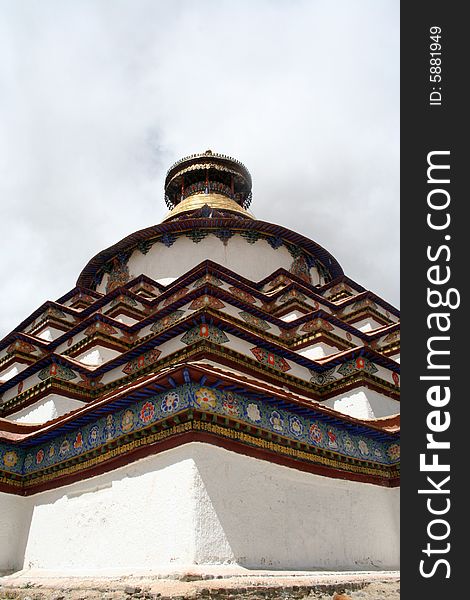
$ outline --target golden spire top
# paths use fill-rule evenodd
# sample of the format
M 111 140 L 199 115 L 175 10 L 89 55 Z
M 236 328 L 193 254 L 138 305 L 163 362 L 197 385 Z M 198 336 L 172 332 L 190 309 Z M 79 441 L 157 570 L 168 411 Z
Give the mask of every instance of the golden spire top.
M 239 161 L 226 155 L 215 153 L 209 149 L 203 153 L 190 155 L 176 162 L 168 171 L 165 181 L 165 200 L 168 207 L 172 209 L 190 197 L 197 195 L 213 195 L 222 196 L 232 201 L 230 205 L 238 205 L 237 208 L 247 209 L 251 202 L 251 176 L 247 168 Z

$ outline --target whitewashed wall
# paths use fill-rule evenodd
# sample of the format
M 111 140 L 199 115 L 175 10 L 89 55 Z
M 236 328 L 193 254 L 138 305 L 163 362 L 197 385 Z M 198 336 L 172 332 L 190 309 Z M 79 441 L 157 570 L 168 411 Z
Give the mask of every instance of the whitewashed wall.
M 239 235 L 234 235 L 225 246 L 218 238 L 211 234 L 198 243 L 193 242 L 185 236 L 179 236 L 170 248 L 161 243 L 156 243 L 146 255 L 137 250 L 133 252 L 128 262 L 129 271 L 131 278 L 144 274 L 153 279 L 165 285 L 179 277 L 203 261 L 209 259 L 230 269 L 246 278 L 256 282 L 273 273 L 276 269 L 283 267 L 289 271 L 293 258 L 285 247 L 281 247 L 275 250 L 264 240 L 258 240 L 255 244 L 250 244 Z M 317 270 L 312 268 L 311 273 L 314 286 L 320 282 Z M 98 288 L 99 292 L 105 292 L 108 275 L 106 275 Z
M 19 569 L 23 564 L 25 547 L 28 535 L 31 518 L 31 504 L 28 499 L 15 495 L 0 492 L 0 574 L 8 573 Z
M 15 363 L 11 364 L 6 368 L 0 371 L 0 381 L 4 382 L 9 380 L 15 376 L 20 372 L 25 369 L 28 365 L 25 363 L 13 362 Z
M 338 352 L 340 350 L 336 347 L 322 342 L 318 342 L 302 349 L 298 350 L 297 349 L 297 353 L 302 356 L 311 360 L 314 360 L 322 358 Z
M 339 412 L 361 419 L 375 419 L 400 413 L 400 402 L 384 395 L 374 390 L 362 386 L 325 400 L 322 404 Z
M 57 418 L 85 405 L 85 403 L 80 401 L 55 394 L 49 394 L 49 395 L 25 408 L 8 416 L 8 420 L 16 421 L 21 423 L 40 424 Z
M 104 347 L 100 345 L 94 345 L 93 347 L 88 349 L 84 352 L 75 358 L 75 360 L 79 361 L 86 365 L 93 366 L 98 366 L 115 358 L 121 354 L 121 353 L 115 350 Z
M 193 486 L 195 466 L 188 449 L 183 447 L 138 462 L 103 475 L 53 491 L 42 493 L 30 498 L 34 506 L 25 557 L 25 566 L 64 571 L 91 572 L 104 569 L 124 571 L 190 564 L 194 553 L 194 538 L 192 534 L 194 517 Z
M 196 491 L 199 507 L 197 518 L 196 561 L 200 563 L 215 562 L 214 549 L 230 547 L 230 552 L 224 550 L 227 561 L 233 561 L 250 568 L 327 569 L 390 569 L 399 567 L 399 490 L 317 476 L 300 471 L 198 444 L 194 454 L 197 467 Z
M 253 568 L 316 569 L 389 569 L 398 567 L 398 490 L 317 476 L 234 453 L 202 443 L 191 443 L 91 479 L 25 499 L 0 494 L 0 539 L 12 540 L 24 527 L 28 532 L 24 561 L 20 559 L 24 541 L 0 553 L 0 568 L 35 568 L 75 573 L 134 572 L 141 570 L 161 570 L 201 564 L 235 563 Z
M 379 322 L 372 317 L 368 317 L 353 323 L 351 325 L 362 332 L 367 333 L 379 328 L 383 327 L 383 324 Z

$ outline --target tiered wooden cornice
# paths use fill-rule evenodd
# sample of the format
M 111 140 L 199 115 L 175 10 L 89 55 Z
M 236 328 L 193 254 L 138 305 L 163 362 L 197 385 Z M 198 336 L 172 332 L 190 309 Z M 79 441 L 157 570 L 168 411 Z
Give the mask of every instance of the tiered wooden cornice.
M 10 414 L 36 402 L 50 393 L 58 393 L 87 402 L 111 389 L 128 384 L 136 377 L 121 375 L 108 384 L 93 385 L 92 382 L 99 382 L 104 374 L 137 358 L 168 340 L 179 336 L 196 323 L 211 322 L 223 331 L 233 334 L 257 347 L 261 347 L 296 364 L 301 365 L 313 372 L 322 373 L 354 359 L 364 357 L 395 372 L 400 371 L 397 364 L 368 347 L 359 347 L 315 361 L 306 358 L 291 350 L 274 336 L 261 335 L 233 317 L 211 309 L 201 309 L 188 315 L 157 334 L 146 339 L 113 359 L 97 367 L 91 367 L 52 352 L 29 366 L 1 386 L 2 391 L 12 388 L 32 375 L 53 364 L 58 364 L 71 369 L 83 378 L 79 382 L 62 381 L 51 376 L 16 395 L 2 404 L 1 410 L 4 415 Z M 286 384 L 317 401 L 325 400 L 341 391 L 346 391 L 360 383 L 398 400 L 399 394 L 398 387 L 366 371 L 356 372 L 349 376 L 320 385 L 300 379 L 288 373 L 282 373 L 228 347 L 222 347 L 203 340 L 198 343 L 180 349 L 160 360 L 157 356 L 148 367 L 139 369 L 139 373 L 161 369 L 194 356 L 211 356 L 220 362 L 237 366 L 281 385 Z M 98 323 L 111 320 L 99 314 L 89 318 Z M 83 346 L 74 350 L 83 352 Z
M 33 336 L 16 331 L 0 342 L 0 351 L 15 340 L 22 340 L 37 348 L 39 353 L 27 354 L 22 348 L 0 357 L 0 366 L 5 368 L 17 360 L 26 365 L 22 371 L 0 386 L 0 394 L 18 384 L 50 362 L 62 360 L 78 373 L 94 378 L 129 361 L 137 355 L 183 332 L 197 319 L 207 318 L 213 320 L 224 330 L 230 331 L 253 344 L 262 346 L 296 363 L 318 371 L 328 370 L 339 360 L 350 360 L 349 352 L 367 352 L 377 364 L 383 364 L 383 358 L 396 353 L 399 347 L 397 338 L 398 328 L 396 324 L 387 325 L 376 332 L 365 333 L 335 316 L 337 305 L 323 298 L 286 272 L 275 272 L 272 281 L 281 276 L 289 280 L 284 290 L 277 291 L 266 301 L 267 295 L 257 288 L 266 286 L 267 280 L 255 285 L 210 261 L 206 261 L 164 289 L 146 277 L 146 284 L 162 291 L 158 297 L 151 299 L 141 297 L 128 290 L 136 285 L 136 279 L 100 298 L 77 315 L 77 311 L 66 306 L 51 302 L 46 303 L 21 325 L 29 329 L 32 323 L 51 309 L 73 316 L 73 321 L 60 320 L 70 328 L 54 341 L 48 343 Z M 261 331 L 254 325 L 220 311 L 194 311 L 157 334 L 138 335 L 141 329 L 173 313 L 186 304 L 206 295 L 219 299 L 279 328 L 284 334 L 280 336 L 268 331 Z M 307 306 L 310 312 L 290 322 L 282 321 L 270 307 L 287 290 L 295 290 L 299 288 L 317 304 L 321 304 L 332 313 Z M 3 414 L 8 414 L 30 404 L 51 391 L 54 386 L 41 381 L 35 391 L 26 390 L 3 404 L 1 408 Z M 73 359 L 97 344 L 118 351 L 120 355 L 97 368 L 91 368 Z M 123 297 L 141 304 L 142 309 L 132 313 L 141 320 L 130 327 L 100 312 L 108 307 L 124 305 Z M 320 341 L 338 348 L 338 352 L 319 361 L 311 361 L 293 352 Z M 260 305 L 254 306 L 220 286 L 214 285 L 210 278 L 216 278 L 230 286 L 234 284 L 258 300 Z M 316 320 L 334 326 L 345 333 L 345 337 L 321 329 L 313 332 L 301 332 L 303 325 Z M 98 390 L 77 389 L 68 381 L 66 386 L 71 396 L 91 400 Z M 376 302 L 377 296 L 361 291 L 357 296 L 340 303 L 342 309 L 351 302 L 365 301 Z M 102 323 L 104 329 L 95 328 L 93 332 L 74 344 L 74 337 L 94 324 Z M 398 373 L 398 364 L 386 359 L 385 367 Z M 119 337 L 107 334 L 105 324 L 118 332 Z M 55 350 L 66 342 L 68 346 L 58 354 Z M 397 398 L 397 392 L 388 389 L 386 394 Z M 314 398 L 328 397 L 321 390 Z M 362 342 L 363 346 L 353 343 L 353 336 Z M 377 389 L 378 381 L 368 382 Z M 63 298 L 69 299 L 74 296 L 71 292 Z M 195 281 L 201 281 L 201 285 L 194 288 Z M 247 357 L 238 357 L 242 363 Z M 382 391 L 388 386 L 379 385 Z M 61 382 L 59 386 L 62 390 L 65 384 Z M 36 325 L 43 324 L 43 318 Z
M 383 307 L 389 310 L 390 306 L 375 295 L 370 292 L 361 293 L 339 306 L 322 297 L 316 288 L 308 288 L 305 283 L 300 280 L 294 281 L 274 295 L 268 296 L 259 290 L 265 283 L 254 283 L 238 276 L 229 270 L 211 261 L 205 261 L 171 284 L 156 298 L 152 300 L 144 298 L 129 291 L 141 277 L 135 279 L 124 286 L 96 300 L 94 304 L 78 312 L 57 302 L 47 302 L 24 321 L 8 336 L 0 342 L 0 349 L 6 345 L 7 341 L 12 334 L 28 328 L 47 308 L 52 306 L 68 314 L 77 322 L 84 322 L 90 315 L 102 311 L 105 306 L 121 295 L 125 294 L 144 305 L 147 312 L 155 316 L 157 307 L 180 289 L 193 283 L 202 276 L 207 275 L 219 276 L 225 282 L 249 293 L 259 300 L 263 305 L 255 309 L 264 311 L 263 318 L 267 319 L 272 313 L 272 309 L 266 309 L 288 291 L 297 290 L 312 300 L 321 304 L 333 314 L 342 310 L 351 303 L 368 298 L 378 304 L 383 303 Z M 364 340 L 374 335 L 374 331 L 366 334 L 354 328 L 348 328 L 349 332 Z M 283 269 L 277 271 L 273 276 L 283 274 L 293 281 L 297 278 Z M 148 321 L 144 318 L 140 323 L 129 326 L 129 331 L 135 331 Z M 283 322 L 283 327 L 288 329 L 303 321 Z M 223 290 L 213 289 L 209 283 L 206 287 L 213 294 L 220 294 Z M 67 335 L 76 332 L 76 327 L 70 327 L 71 323 L 67 322 L 68 330 Z M 173 308 L 184 304 L 183 298 L 173 304 Z M 48 344 L 52 348 L 58 345 L 59 340 L 54 340 Z M 162 289 L 161 285 L 146 278 L 150 282 Z M 250 305 L 244 304 L 244 308 L 253 309 Z M 239 305 L 243 304 L 239 300 L 232 297 Z M 311 306 L 305 305 L 305 309 L 311 310 Z M 393 315 L 398 316 L 398 312 L 394 309 Z M 284 310 L 285 305 L 280 305 L 280 309 Z M 190 292 L 186 298 L 191 298 Z M 355 313 L 349 313 L 348 318 Z M 60 337 L 60 341 L 67 338 Z M 34 338 L 35 342 L 41 341 Z

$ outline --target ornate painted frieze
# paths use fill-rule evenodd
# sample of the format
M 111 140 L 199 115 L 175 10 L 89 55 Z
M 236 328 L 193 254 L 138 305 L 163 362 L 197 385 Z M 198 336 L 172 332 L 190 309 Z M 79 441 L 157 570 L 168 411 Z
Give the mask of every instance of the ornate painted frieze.
M 109 324 L 103 321 L 96 321 L 91 324 L 85 329 L 85 335 L 89 337 L 97 333 L 101 333 L 112 336 L 117 334 L 117 330 Z
M 289 271 L 291 273 L 309 284 L 313 283 L 311 280 L 310 269 L 305 256 L 301 255 L 295 258 L 290 267 Z
M 168 306 L 174 302 L 184 297 L 189 291 L 188 287 L 183 287 L 170 296 L 164 301 L 163 305 L 164 307 Z
M 223 283 L 218 277 L 212 274 L 205 274 L 205 275 L 196 280 L 193 285 L 193 288 L 198 288 L 202 286 L 210 284 L 211 285 L 215 287 L 220 287 L 224 284 Z
M 265 349 L 266 348 L 256 347 L 251 349 L 251 351 L 255 357 L 260 363 L 273 368 L 280 371 L 285 372 L 291 369 L 290 365 L 287 362 L 284 358 Z
M 383 338 L 381 345 L 388 345 L 394 343 L 396 343 L 400 341 L 400 332 L 398 331 L 394 331 Z
M 325 320 L 320 318 L 316 318 L 315 320 L 309 321 L 302 326 L 301 331 L 310 333 L 314 332 L 323 331 L 330 332 L 334 330 L 334 327 L 329 322 Z
M 150 295 L 154 295 L 158 294 L 158 290 L 157 288 L 146 281 L 140 281 L 135 285 L 130 288 L 130 289 L 133 293 L 146 292 Z
M 129 270 L 127 265 L 127 261 L 117 257 L 112 260 L 111 268 L 108 275 L 108 279 L 106 287 L 106 293 L 108 293 L 119 287 L 123 286 L 129 281 L 130 277 Z
M 279 338 L 288 342 L 294 340 L 298 335 L 297 327 L 293 327 L 289 329 L 280 328 Z
M 228 229 L 219 229 L 214 232 L 214 235 L 222 241 L 226 247 L 231 237 L 233 237 L 234 233 L 234 232 Z
M 187 332 L 184 335 L 181 339 L 181 341 L 188 345 L 195 343 L 203 339 L 219 344 L 227 343 L 229 340 L 225 332 L 214 326 L 209 324 L 201 324 L 192 328 Z
M 148 366 L 156 362 L 161 354 L 160 350 L 156 348 L 144 353 L 135 359 L 132 360 L 127 363 L 122 370 L 126 374 L 131 375 Z
M 335 367 L 325 371 L 319 372 L 309 369 L 311 376 L 310 382 L 315 384 L 319 386 L 322 386 L 332 382 L 336 381 L 335 375 Z
M 227 350 L 221 347 L 232 339 L 221 329 L 214 324 L 200 323 L 189 328 L 184 334 L 178 332 L 177 336 L 187 347 L 177 349 L 179 363 L 192 356 L 194 349 L 190 346 L 205 339 L 214 344 L 210 352 L 222 358 L 224 363 L 228 361 L 239 369 L 250 366 L 250 356 L 254 356 L 260 365 L 272 368 L 270 376 L 276 379 L 281 387 L 286 375 L 296 389 L 309 393 L 313 392 L 315 400 L 330 396 L 333 390 L 337 393 L 350 384 L 349 376 L 374 376 L 372 383 L 375 389 L 393 398 L 397 398 L 397 390 L 400 382 L 397 374 L 389 371 L 381 374 L 374 362 L 364 356 L 351 359 L 340 365 L 323 371 L 317 371 L 313 366 L 310 370 L 303 362 L 298 363 L 294 356 L 287 360 L 281 355 L 258 346 L 244 352 L 229 345 Z M 99 388 L 104 387 L 98 380 L 105 375 L 101 367 L 86 376 L 60 364 L 54 363 L 40 372 L 43 381 L 53 378 L 53 385 L 61 387 L 61 381 L 68 382 L 67 389 L 73 388 L 85 400 L 93 400 L 100 396 Z M 171 352 L 162 359 L 155 354 L 146 358 L 143 352 L 139 362 L 139 356 L 131 361 L 124 372 L 127 376 L 132 376 L 141 369 L 158 360 L 158 369 L 173 365 L 176 357 Z M 10 414 L 24 405 L 23 380 L 18 383 L 17 395 L 0 407 L 1 414 Z M 40 380 L 26 390 L 29 395 L 34 394 L 38 399 L 43 397 L 47 392 Z M 113 370 L 114 376 L 106 385 L 109 391 L 122 385 L 122 376 Z M 290 372 L 293 365 L 298 365 L 294 373 Z M 317 386 L 314 391 L 310 384 Z M 109 362 L 108 369 L 113 366 Z
M 374 302 L 368 298 L 363 298 L 353 304 L 352 309 L 354 312 L 365 308 L 371 308 L 375 310 L 378 308 L 375 302 Z
M 110 305 L 111 309 L 120 304 L 126 305 L 131 307 L 135 307 L 138 305 L 137 301 L 133 298 L 129 296 L 122 294 L 112 300 Z
M 0 480 L 3 472 L 5 474 L 22 475 L 24 468 L 24 449 L 15 445 L 0 442 Z
M 263 399 L 193 383 L 188 383 L 136 402 L 87 424 L 57 435 L 46 442 L 24 448 L 0 441 L 0 469 L 4 475 L 17 474 L 28 477 L 35 476 L 46 470 L 52 477 L 59 476 L 64 462 L 89 454 L 100 455 L 104 445 L 128 438 L 122 437 L 140 431 L 144 431 L 173 415 L 181 415 L 192 409 L 235 420 L 239 423 L 270 433 L 288 441 L 302 444 L 312 452 L 332 451 L 331 458 L 335 458 L 345 471 L 355 469 L 354 464 L 382 472 L 384 468 L 397 464 L 400 456 L 398 441 L 391 435 L 389 441 L 379 441 L 365 430 L 343 427 L 340 420 L 332 423 L 330 418 L 314 411 L 309 415 L 298 414 L 287 408 L 278 406 L 269 399 Z M 129 445 L 119 445 L 113 455 L 127 452 Z M 233 424 L 226 429 L 226 434 L 232 436 L 237 431 Z M 236 439 L 243 441 L 244 437 L 238 429 Z M 344 457 L 348 457 L 352 462 L 345 462 Z M 315 461 L 315 454 L 311 455 L 310 460 Z
M 137 245 L 137 249 L 144 255 L 146 255 L 152 247 L 155 244 L 156 240 L 141 240 Z
M 353 291 L 347 284 L 341 282 L 328 289 L 325 293 L 325 297 L 329 298 L 332 301 L 338 300 L 344 298 L 355 295 Z
M 199 243 L 209 235 L 209 232 L 205 230 L 199 229 L 201 228 L 194 228 L 184 234 L 194 243 Z
M 77 378 L 77 373 L 70 368 L 66 366 L 59 364 L 53 363 L 39 371 L 38 376 L 39 379 L 44 381 L 52 377 L 65 381 L 73 380 Z
M 49 306 L 48 308 L 42 316 L 42 318 L 45 318 L 50 317 L 65 320 L 67 319 L 67 315 L 62 310 L 57 307 L 53 306 Z
M 251 304 L 255 304 L 256 302 L 255 298 L 248 292 L 245 291 L 240 289 L 233 286 L 231 286 L 228 290 L 232 293 L 231 294 L 240 299 L 246 303 Z
M 272 312 L 275 308 L 275 300 L 274 302 L 266 301 L 262 300 L 264 301 L 261 301 L 261 309 L 268 313 Z
M 169 233 L 164 233 L 157 241 L 163 244 L 168 248 L 172 246 L 174 244 L 178 237 L 178 235 L 174 235 Z
M 288 246 L 289 249 L 289 247 L 280 236 L 269 236 L 264 238 L 271 247 L 276 250 L 284 245 Z
M 17 352 L 27 354 L 31 354 L 36 352 L 37 348 L 33 345 L 21 339 L 17 339 L 11 344 L 7 348 L 7 353 L 12 354 Z
M 337 370 L 338 373 L 344 376 L 347 376 L 359 371 L 363 371 L 367 373 L 372 374 L 376 373 L 379 369 L 367 358 L 363 357 L 359 357 L 352 360 L 346 362 L 339 366 Z
M 169 327 L 181 319 L 185 314 L 185 310 L 177 310 L 155 322 L 151 327 L 151 331 L 157 334 Z
M 119 340 L 124 342 L 129 345 L 134 345 L 137 341 L 139 338 L 139 334 L 136 332 L 128 332 L 127 330 L 123 330 L 120 335 Z
M 247 230 L 249 231 L 244 231 L 240 232 L 241 237 L 243 237 L 249 244 L 253 244 L 261 238 L 263 237 L 262 234 L 254 230 Z
M 82 292 L 79 292 L 73 296 L 70 300 L 70 306 L 74 307 L 76 304 L 90 305 L 92 304 L 97 300 L 91 296 L 87 294 Z
M 204 308 L 210 308 L 218 310 L 224 308 L 225 304 L 219 299 L 209 295 L 205 295 L 197 298 L 193 300 L 189 307 L 190 310 L 196 310 Z
M 100 388 L 104 385 L 101 381 L 103 375 L 97 376 L 88 376 L 84 374 L 80 374 L 81 379 L 77 383 L 77 385 L 87 390 L 92 390 Z
M 298 290 L 294 289 L 289 290 L 280 296 L 279 301 L 279 303 L 283 304 L 289 301 L 296 300 L 303 302 L 305 302 L 307 298 L 303 293 Z
M 246 311 L 242 311 L 238 313 L 241 318 L 247 323 L 252 326 L 263 331 L 268 331 L 266 330 L 272 329 L 268 322 Z
M 273 289 L 278 287 L 285 286 L 291 283 L 293 281 L 284 275 L 282 274 L 277 276 L 271 281 L 267 284 L 268 289 L 272 290 Z
M 56 327 L 63 330 L 71 325 L 71 323 L 76 321 L 77 319 L 54 306 L 50 306 L 41 314 L 39 318 L 32 322 L 26 332 L 32 335 L 37 335 L 42 328 L 48 326 Z

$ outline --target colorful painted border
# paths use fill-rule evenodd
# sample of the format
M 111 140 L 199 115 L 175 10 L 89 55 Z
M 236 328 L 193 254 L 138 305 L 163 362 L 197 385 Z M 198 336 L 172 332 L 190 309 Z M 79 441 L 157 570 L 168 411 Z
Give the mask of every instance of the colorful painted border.
M 114 456 L 126 454 L 126 439 L 130 436 L 140 438 L 154 432 L 155 426 L 160 427 L 171 417 L 173 425 L 188 419 L 193 422 L 195 413 L 199 414 L 202 421 L 209 419 L 214 423 L 223 423 L 223 434 L 226 438 L 249 442 L 240 433 L 257 432 L 257 438 L 265 436 L 268 441 L 282 441 L 281 445 L 294 445 L 294 449 L 306 453 L 295 457 L 318 463 L 319 456 L 330 459 L 330 468 L 337 468 L 344 472 L 361 472 L 382 479 L 390 479 L 399 462 L 399 444 L 392 436 L 385 442 L 329 425 L 327 417 L 319 413 L 315 420 L 273 403 L 272 399 L 254 399 L 245 395 L 193 383 L 187 383 L 137 402 L 130 403 L 127 407 L 102 417 L 94 422 L 74 429 L 47 442 L 29 447 L 0 443 L 0 463 L 3 481 L 22 479 L 24 485 L 31 485 L 39 478 L 47 477 L 49 481 L 61 477 L 72 464 L 78 463 L 76 471 L 85 471 L 90 460 L 101 455 L 117 444 L 120 449 Z M 193 425 L 199 431 L 208 430 L 203 425 Z M 212 433 L 222 433 L 215 428 Z

